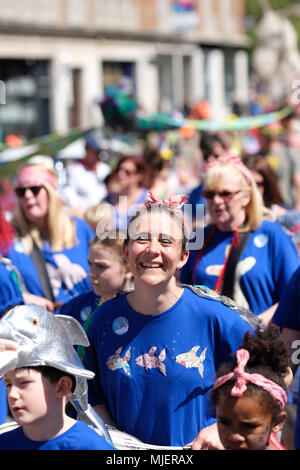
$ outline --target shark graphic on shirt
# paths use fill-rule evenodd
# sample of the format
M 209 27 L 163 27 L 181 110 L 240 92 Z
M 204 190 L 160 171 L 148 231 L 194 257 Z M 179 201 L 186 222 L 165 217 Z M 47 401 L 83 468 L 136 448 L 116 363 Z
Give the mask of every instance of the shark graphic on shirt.
M 109 357 L 106 364 L 109 369 L 113 371 L 117 370 L 118 369 L 123 369 L 123 371 L 127 374 L 125 375 L 131 376 L 131 373 L 129 363 L 131 356 L 130 347 L 122 358 L 120 355 L 122 351 L 122 346 L 117 349 L 113 355 Z
M 153 369 L 154 368 L 158 368 L 161 373 L 165 376 L 167 375 L 166 370 L 165 364 L 162 362 L 165 360 L 166 354 L 166 348 L 163 349 L 159 355 L 160 356 L 155 356 L 154 354 L 158 346 L 154 346 L 147 352 L 149 353 L 143 354 L 141 355 L 136 358 L 136 364 L 140 366 L 145 368 L 145 370 Z
M 196 355 L 198 350 L 199 350 L 200 346 L 194 346 L 190 351 L 180 354 L 176 356 L 176 362 L 186 367 L 187 369 L 192 368 L 198 368 L 199 373 L 203 379 L 204 368 L 203 363 L 206 357 L 206 353 L 207 349 L 206 347 L 202 352 L 199 357 Z

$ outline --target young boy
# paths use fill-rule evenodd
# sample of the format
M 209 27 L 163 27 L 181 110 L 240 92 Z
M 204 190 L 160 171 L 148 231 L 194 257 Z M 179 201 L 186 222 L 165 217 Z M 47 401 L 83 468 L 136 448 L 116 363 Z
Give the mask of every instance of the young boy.
M 0 377 L 2 377 L 7 390 L 8 403 L 13 417 L 18 427 L 0 435 L 0 450 L 111 450 L 115 449 L 103 423 L 97 421 L 98 432 L 84 422 L 95 424 L 95 419 L 90 415 L 87 397 L 87 386 L 86 379 L 93 377 L 94 373 L 84 368 L 74 348 L 75 344 L 88 346 L 86 335 L 80 324 L 71 317 L 56 315 L 37 305 L 24 305 L 13 308 L 0 319 Z M 72 419 L 66 411 L 66 406 L 69 399 L 78 412 L 78 416 L 82 415 L 83 421 Z
M 65 411 L 66 404 L 75 384 L 74 377 L 52 367 L 40 366 L 38 367 L 24 367 L 11 370 L 4 375 L 4 382 L 7 390 L 8 402 L 12 415 L 19 427 L 0 435 L 0 450 L 114 450 L 113 446 L 102 436 L 93 429 L 83 422 L 74 420 L 67 415 Z

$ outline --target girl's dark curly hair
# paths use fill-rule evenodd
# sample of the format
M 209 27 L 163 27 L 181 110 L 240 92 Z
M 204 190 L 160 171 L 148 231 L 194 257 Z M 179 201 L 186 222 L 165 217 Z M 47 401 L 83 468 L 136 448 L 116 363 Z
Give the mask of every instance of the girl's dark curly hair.
M 250 373 L 258 373 L 269 379 L 286 389 L 284 377 L 290 364 L 290 357 L 288 349 L 280 337 L 280 329 L 273 324 L 269 324 L 265 329 L 257 328 L 255 333 L 247 332 L 239 349 L 243 348 L 249 351 L 250 357 L 244 371 Z M 258 400 L 262 401 L 264 406 L 273 414 L 279 413 L 279 406 L 270 394 L 263 389 L 249 382 L 247 385 L 247 389 L 244 395 L 256 395 Z M 226 383 L 219 388 L 211 392 L 211 400 L 214 406 L 216 406 L 221 396 L 229 396 L 231 389 L 235 382 L 231 380 Z M 237 364 L 235 357 L 233 362 L 221 365 L 217 373 L 217 378 L 233 371 Z

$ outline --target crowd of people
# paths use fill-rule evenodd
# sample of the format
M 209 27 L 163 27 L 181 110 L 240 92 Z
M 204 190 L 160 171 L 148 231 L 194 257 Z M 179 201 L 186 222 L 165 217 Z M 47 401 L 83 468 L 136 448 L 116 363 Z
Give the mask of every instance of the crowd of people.
M 84 159 L 68 165 L 66 183 L 61 187 L 54 164 L 43 158 L 30 160 L 19 168 L 14 183 L 17 205 L 9 218 L 2 210 L 0 214 L 1 283 L 0 290 L 0 355 L 11 353 L 22 356 L 22 348 L 2 332 L 1 327 L 14 307 L 37 305 L 54 316 L 74 317 L 90 345 L 78 344 L 76 352 L 85 369 L 93 375 L 87 383 L 88 401 L 108 429 L 114 427 L 148 444 L 167 448 L 268 450 L 273 449 L 300 449 L 300 419 L 298 361 L 297 347 L 300 343 L 299 282 L 300 270 L 298 233 L 300 229 L 300 149 L 290 135 L 291 124 L 286 122 L 266 125 L 241 139 L 239 153 L 231 133 L 201 132 L 195 153 L 196 177 L 191 181 L 183 181 L 170 158 L 164 158 L 159 146 L 145 146 L 141 155 L 121 155 L 113 167 L 101 160 L 101 144 L 94 135 L 87 135 Z M 77 431 L 75 414 L 65 405 L 75 389 L 71 375 L 49 358 L 50 367 L 40 363 L 27 348 L 25 358 L 0 369 L 0 421 L 4 430 L 0 435 L 0 449 L 57 449 L 76 448 Z M 114 449 L 114 444 L 86 430 L 79 449 Z M 19 427 L 8 432 L 4 426 L 13 419 Z M 202 237 L 201 246 L 192 242 Z M 292 114 L 290 122 L 300 119 Z M 26 327 L 20 322 L 20 333 Z

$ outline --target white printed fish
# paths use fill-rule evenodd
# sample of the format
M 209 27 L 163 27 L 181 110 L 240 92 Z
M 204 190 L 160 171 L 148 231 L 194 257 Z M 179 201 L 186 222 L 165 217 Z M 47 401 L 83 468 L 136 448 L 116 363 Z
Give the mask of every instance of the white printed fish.
M 204 368 L 203 363 L 206 357 L 206 354 L 207 348 L 204 349 L 199 357 L 196 355 L 198 350 L 201 346 L 194 346 L 189 352 L 183 353 L 176 356 L 176 362 L 186 367 L 187 369 L 192 368 L 198 368 L 199 373 L 203 378 Z

